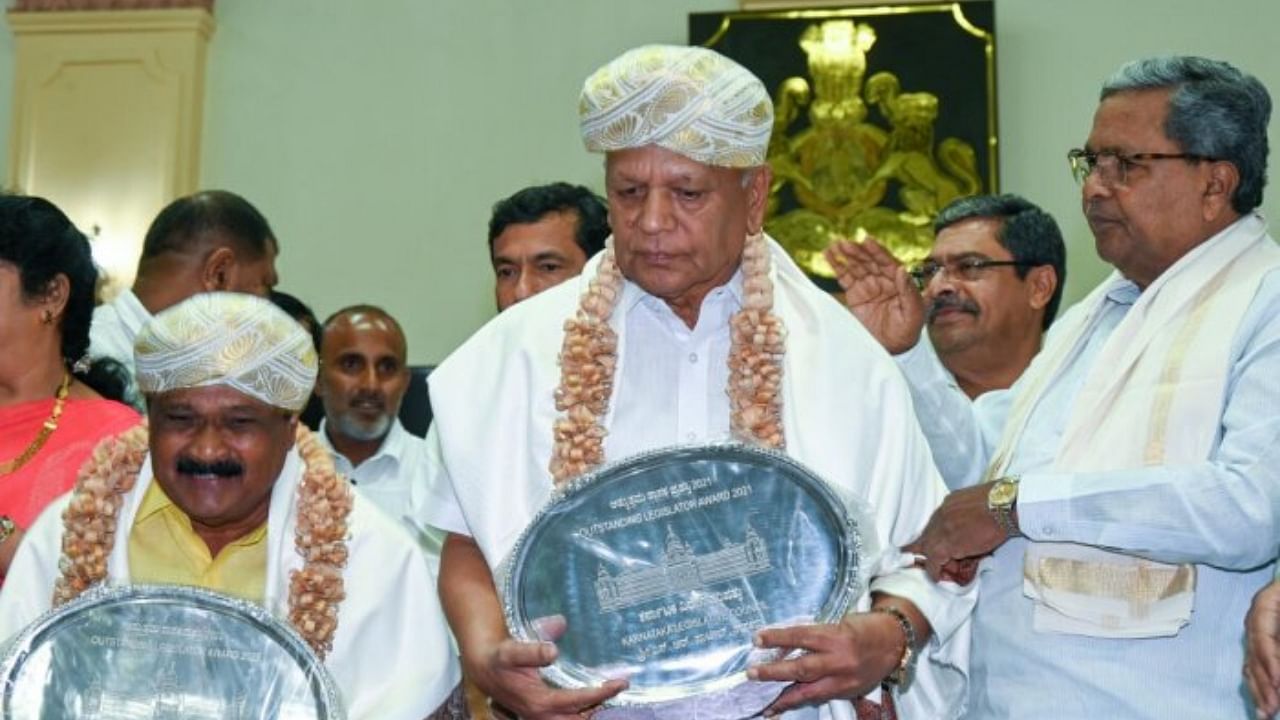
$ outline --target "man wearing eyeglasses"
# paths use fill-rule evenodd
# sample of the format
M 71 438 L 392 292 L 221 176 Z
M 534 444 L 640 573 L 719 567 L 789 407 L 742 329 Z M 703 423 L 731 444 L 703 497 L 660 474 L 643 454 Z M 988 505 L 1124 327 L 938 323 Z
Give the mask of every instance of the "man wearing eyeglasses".
M 1244 661 L 1242 623 L 1252 595 L 1272 577 L 1280 535 L 1280 299 L 1280 253 L 1257 212 L 1265 182 L 1270 96 L 1258 80 L 1225 63 L 1192 57 L 1165 57 L 1131 62 L 1106 81 L 1085 147 L 1068 155 L 1098 252 L 1117 271 L 1061 318 L 1027 371 L 1009 391 L 988 393 L 972 403 L 948 385 L 939 365 L 915 345 L 925 310 L 906 273 L 875 245 L 858 246 L 844 271 L 848 300 L 864 323 L 899 359 L 939 468 L 953 491 L 908 550 L 922 554 L 930 576 L 964 578 L 982 557 L 982 597 L 974 614 L 968 718 L 1242 718 L 1254 715 L 1239 675 Z
M 1018 195 L 976 196 L 957 199 L 941 211 L 933 223 L 937 241 L 926 261 L 909 271 L 921 291 L 929 339 L 941 362 L 967 396 L 974 399 L 987 391 L 1006 388 L 1014 383 L 1040 349 L 1042 335 L 1056 316 L 1065 276 L 1065 248 L 1058 225 L 1048 213 Z

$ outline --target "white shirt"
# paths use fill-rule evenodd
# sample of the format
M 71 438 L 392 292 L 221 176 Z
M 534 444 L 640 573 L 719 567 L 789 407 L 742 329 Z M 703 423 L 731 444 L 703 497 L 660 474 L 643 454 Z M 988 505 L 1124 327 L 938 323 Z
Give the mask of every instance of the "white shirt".
M 130 289 L 124 289 L 112 302 L 95 307 L 90 330 L 90 356 L 96 358 L 105 357 L 115 359 L 124 366 L 129 379 L 125 400 L 136 407 L 141 407 L 141 398 L 137 395 L 134 362 L 134 343 L 143 326 L 151 319 L 152 315 Z
M 1218 438 L 1208 462 L 1089 473 L 1063 473 L 1052 470 L 1074 399 L 1105 342 L 1139 298 L 1139 289 L 1128 281 L 1110 291 L 1092 335 L 1040 398 L 1009 466 L 1009 474 L 1022 476 L 1017 509 L 1024 538 L 1013 538 L 1000 547 L 981 569 L 981 601 L 974 613 L 969 718 L 1252 718 L 1252 707 L 1241 691 L 1243 619 L 1254 593 L 1272 579 L 1280 529 L 1274 508 L 1280 507 L 1280 466 L 1276 442 L 1280 429 L 1280 272 L 1271 272 L 1264 280 L 1230 348 L 1232 363 Z M 1196 603 L 1190 624 L 1172 637 L 1126 640 L 1038 632 L 1032 625 L 1032 602 L 1023 593 L 1023 558 L 1030 542 L 1055 540 L 1123 550 L 1168 563 L 1197 563 Z M 951 385 L 931 349 L 919 346 L 897 358 L 912 385 L 913 398 L 937 463 L 950 487 L 962 488 L 978 483 L 997 443 L 1019 386 L 985 394 L 972 403 Z
M 329 438 L 328 420 L 322 420 L 318 433 L 320 440 L 329 450 L 338 473 L 349 479 L 356 488 L 357 492 L 367 498 L 385 514 L 399 521 L 411 534 L 426 553 L 433 575 L 438 575 L 440 554 L 444 533 L 428 526 L 423 521 L 427 499 L 427 443 L 406 431 L 397 418 L 376 453 L 356 466 L 335 449 Z
M 726 388 L 729 375 L 727 359 L 731 342 L 729 320 L 741 305 L 742 276 L 739 271 L 726 286 L 715 288 L 705 297 L 695 327 L 691 329 L 662 300 L 641 291 L 635 284 L 627 283 L 617 311 L 626 313 L 626 337 L 638 339 L 627 344 L 627 361 L 620 366 L 620 377 L 614 397 L 611 430 L 605 441 L 605 457 L 621 458 L 655 448 L 687 443 L 723 441 L 730 438 L 730 406 Z M 670 391 L 655 392 L 655 387 Z

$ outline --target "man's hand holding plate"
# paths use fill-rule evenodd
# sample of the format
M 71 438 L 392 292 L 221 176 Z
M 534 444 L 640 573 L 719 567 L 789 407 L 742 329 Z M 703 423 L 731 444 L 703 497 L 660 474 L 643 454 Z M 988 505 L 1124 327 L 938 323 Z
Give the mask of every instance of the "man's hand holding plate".
M 769 717 L 805 705 L 815 705 L 835 699 L 850 699 L 860 697 L 875 688 L 898 668 L 904 649 L 904 635 L 898 621 L 888 613 L 852 613 L 836 624 L 810 625 L 760 630 L 757 634 L 757 646 L 784 650 L 799 649 L 807 651 L 798 657 L 759 665 L 748 670 L 748 678 L 759 681 L 794 682 L 765 712 Z
M 553 642 L 521 642 L 508 637 L 495 645 L 476 662 L 467 664 L 467 669 L 473 681 L 494 700 L 526 720 L 581 720 L 601 703 L 626 689 L 626 680 L 609 680 L 599 687 L 572 690 L 551 688 L 541 677 L 539 669 L 555 661 L 559 653 Z M 564 631 L 563 618 L 557 624 L 549 619 L 543 625 L 544 637 L 558 638 Z

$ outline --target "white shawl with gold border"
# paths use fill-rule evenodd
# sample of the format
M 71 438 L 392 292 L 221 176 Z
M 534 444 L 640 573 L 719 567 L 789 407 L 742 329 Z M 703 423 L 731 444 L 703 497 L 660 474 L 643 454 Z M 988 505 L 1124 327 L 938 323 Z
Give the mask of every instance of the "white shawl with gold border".
M 1101 348 L 1072 406 L 1054 466 L 1056 472 L 1091 472 L 1206 461 L 1219 431 L 1233 337 L 1266 272 L 1280 264 L 1280 250 L 1268 235 L 1264 219 L 1251 213 L 1188 253 L 1147 287 Z M 1174 566 L 1104 549 L 1072 544 L 1035 542 L 1029 545 L 1024 564 L 1024 594 L 1036 601 L 1034 623 L 1037 630 L 1105 637 L 1171 636 L 1189 621 L 1194 597 L 1195 567 L 1190 565 Z M 988 480 L 1005 475 L 1029 418 L 1045 391 L 1087 343 L 1110 290 L 1123 280 L 1117 271 L 1060 320 L 1056 333 L 1030 366 L 987 474 Z

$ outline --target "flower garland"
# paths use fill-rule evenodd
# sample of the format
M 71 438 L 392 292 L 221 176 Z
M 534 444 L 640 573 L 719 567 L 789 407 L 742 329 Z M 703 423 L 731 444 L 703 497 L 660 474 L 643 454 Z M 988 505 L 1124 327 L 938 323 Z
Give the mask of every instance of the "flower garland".
M 297 447 L 305 467 L 297 493 L 297 528 L 294 542 L 305 563 L 289 577 L 288 620 L 322 660 L 329 652 L 337 625 L 339 603 L 346 597 L 342 573 L 348 554 L 345 541 L 353 498 L 349 486 L 335 471 L 331 457 L 310 431 L 300 425 L 297 432 Z M 53 606 L 64 604 L 107 577 L 108 559 L 116 541 L 117 522 L 125 494 L 132 490 L 148 450 L 148 431 L 145 422 L 98 445 L 80 475 L 68 505 L 63 514 L 64 529 L 60 570 L 53 594 Z
M 148 450 L 146 424 L 142 423 L 97 445 L 89 461 L 82 470 L 63 516 L 62 558 L 59 565 L 61 573 L 55 585 L 52 604 L 56 607 L 70 601 L 106 577 L 108 560 L 115 539 L 116 525 L 124 494 L 132 490 Z
M 616 263 L 611 237 L 596 273 L 583 294 L 575 317 L 567 321 L 560 358 L 561 382 L 555 393 L 556 409 L 564 414 L 554 422 L 550 471 L 557 485 L 586 472 L 604 461 L 603 441 L 607 433 L 602 423 L 612 392 L 617 359 L 617 336 L 608 322 L 621 294 L 624 279 Z M 786 331 L 782 321 L 773 312 L 773 284 L 770 275 L 770 251 L 762 233 L 746 238 L 742 255 L 743 285 L 743 305 L 730 321 L 731 343 L 728 360 L 730 372 L 726 391 L 730 399 L 731 429 L 736 439 L 754 441 L 766 447 L 780 449 L 785 445 L 781 414 L 781 383 Z
M 735 437 L 742 439 L 754 439 L 766 448 L 782 449 L 786 444 L 781 415 L 781 386 L 785 348 L 786 329 L 780 318 L 773 313 L 773 283 L 769 276 L 770 264 L 769 249 L 761 234 L 748 239 L 743 252 L 743 308 L 730 319 L 731 343 L 728 361 L 730 372 L 728 394 L 730 399 L 731 427 Z
M 290 621 L 322 660 L 331 649 L 333 636 L 337 628 L 339 604 L 346 597 L 342 571 L 348 559 L 346 540 L 353 495 L 350 484 L 336 473 L 331 455 L 305 426 L 299 423 L 297 447 L 306 468 L 298 490 L 295 542 L 304 563 L 301 569 L 290 573 L 288 615 Z

